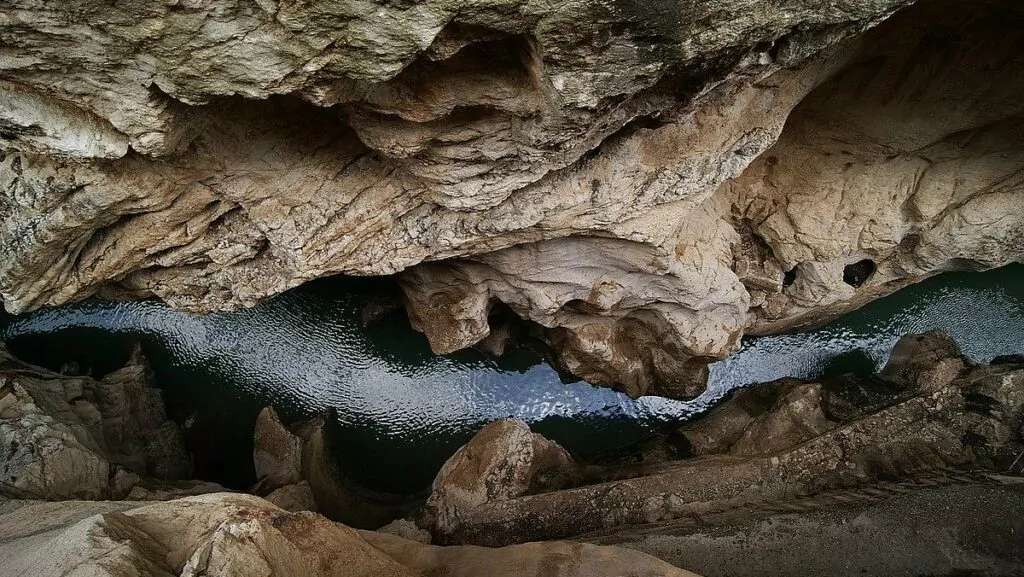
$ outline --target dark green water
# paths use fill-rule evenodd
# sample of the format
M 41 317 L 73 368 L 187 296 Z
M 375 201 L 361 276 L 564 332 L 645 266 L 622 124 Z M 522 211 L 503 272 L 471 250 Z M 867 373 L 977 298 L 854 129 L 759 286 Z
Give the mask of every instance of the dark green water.
M 637 400 L 583 383 L 563 384 L 537 353 L 521 348 L 497 362 L 472 351 L 446 356 L 432 355 L 423 336 L 413 331 L 400 313 L 369 329 L 360 328 L 359 311 L 364 298 L 382 291 L 384 280 L 332 278 L 309 283 L 252 309 L 200 317 L 186 316 L 156 302 L 85 302 L 1 320 L 0 335 L 15 355 L 54 369 L 71 360 L 98 375 L 119 367 L 127 358 L 133 342 L 141 341 L 167 400 L 172 419 L 188 424 L 188 437 L 197 462 L 197 475 L 243 488 L 251 479 L 251 428 L 260 407 L 275 405 L 287 422 L 331 407 L 337 413 L 341 464 L 357 483 L 381 491 L 407 493 L 425 488 L 445 459 L 485 423 L 508 415 L 524 418 L 537 430 L 560 441 L 575 455 L 586 458 L 626 449 L 662 426 L 686 420 L 738 386 L 789 376 L 814 377 L 829 373 L 872 370 L 883 362 L 895 341 L 904 334 L 941 327 L 958 339 L 967 354 L 983 362 L 999 354 L 1024 353 L 1024 264 L 982 273 L 955 273 L 936 277 L 860 309 L 816 331 L 746 341 L 740 351 L 712 367 L 708 393 L 690 404 L 651 396 Z

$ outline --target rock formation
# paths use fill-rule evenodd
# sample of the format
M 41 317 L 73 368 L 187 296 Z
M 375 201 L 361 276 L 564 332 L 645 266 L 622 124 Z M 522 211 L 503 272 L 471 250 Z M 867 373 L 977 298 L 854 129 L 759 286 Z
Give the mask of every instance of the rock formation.
M 513 419 L 504 419 L 489 423 L 451 457 L 445 463 L 435 478 L 430 495 L 425 504 L 426 521 L 441 539 L 458 528 L 460 516 L 483 504 L 506 501 L 526 495 L 568 488 L 579 482 L 577 466 L 570 455 L 559 445 L 530 430 L 525 422 Z
M 376 529 L 409 511 L 420 500 L 414 496 L 387 494 L 353 483 L 338 464 L 332 441 L 337 433 L 331 429 L 336 417 L 329 412 L 285 428 L 273 407 L 266 407 L 259 414 L 255 425 L 253 458 L 258 483 L 250 491 L 289 511 L 318 511 L 333 520 L 361 529 Z
M 5 577 L 62 577 L 66 576 L 119 577 L 132 575 L 198 577 L 242 577 L 270 575 L 300 575 L 312 577 L 409 577 L 441 574 L 457 577 L 562 575 L 568 577 L 608 577 L 624 575 L 643 575 L 653 577 L 693 577 L 693 574 L 635 550 L 576 543 L 533 543 L 500 549 L 434 547 L 388 535 L 356 531 L 311 512 L 290 513 L 254 496 L 220 493 L 143 506 L 125 502 L 5 503 L 0 518 L 0 555 L 4 560 L 0 573 Z
M 862 34 L 911 2 L 904 0 L 785 1 L 767 5 L 738 0 L 712 2 L 535 2 L 430 0 L 418 3 L 360 0 L 311 5 L 268 2 L 77 3 L 18 1 L 0 12 L 0 200 L 0 290 L 7 310 L 17 312 L 96 295 L 159 298 L 198 313 L 249 305 L 310 279 L 335 273 L 380 275 L 401 272 L 411 317 L 439 352 L 470 346 L 489 335 L 488 315 L 498 301 L 540 327 L 566 371 L 630 392 L 690 397 L 701 391 L 704 362 L 732 350 L 744 332 L 770 332 L 823 318 L 941 270 L 990 267 L 1021 259 L 1020 185 L 1021 9 L 1011 0 L 925 0 Z
M 1024 87 L 1014 70 L 1022 64 L 1021 10 L 1006 3 L 924 2 L 891 18 L 856 42 L 840 45 L 836 63 L 827 67 L 824 55 L 746 86 L 732 101 L 700 109 L 688 123 L 678 120 L 653 130 L 643 145 L 645 153 L 715 148 L 703 138 L 717 132 L 768 138 L 775 144 L 747 163 L 735 157 L 736 173 L 724 175 L 702 168 L 685 197 L 648 208 L 643 216 L 616 224 L 601 238 L 577 236 L 522 245 L 468 259 L 416 267 L 402 275 L 414 323 L 424 329 L 436 350 L 449 351 L 475 342 L 488 332 L 487 316 L 495 300 L 508 304 L 520 317 L 541 325 L 561 367 L 592 382 L 615 386 L 633 395 L 653 393 L 687 399 L 703 391 L 705 359 L 730 353 L 743 333 L 764 334 L 820 322 L 934 273 L 963 268 L 981 270 L 1024 259 L 1024 213 L 1021 209 L 1024 144 L 1020 137 Z M 661 156 L 677 174 L 684 169 Z
M 1002 473 L 1020 468 L 1024 445 L 1024 365 L 1013 361 L 980 367 L 962 356 L 956 344 L 942 332 L 908 335 L 898 344 L 881 377 L 863 380 L 851 376 L 819 384 L 788 380 L 742 391 L 701 419 L 682 428 L 673 436 L 691 458 L 605 470 L 603 482 L 534 494 L 501 495 L 467 504 L 453 516 L 424 517 L 436 542 L 496 546 L 523 541 L 605 533 L 647 524 L 653 533 L 682 520 L 737 510 L 756 511 L 778 506 L 808 509 L 800 500 L 832 505 L 852 499 L 846 492 L 863 490 L 870 498 L 885 494 L 892 485 L 912 478 L 934 478 L 930 483 L 989 482 L 984 472 Z M 478 468 L 478 484 L 492 471 L 514 468 L 514 462 Z M 434 495 L 445 495 L 452 480 L 440 474 L 434 486 Z M 462 478 L 457 485 L 466 486 L 472 481 Z M 493 449 L 491 455 L 509 455 Z
M 149 383 L 149 369 L 137 348 L 128 366 L 98 379 L 62 375 L 22 363 L 0 348 L 0 494 L 8 497 L 51 500 L 79 498 L 91 499 L 112 498 L 150 499 L 223 489 L 212 483 L 188 482 L 192 464 L 180 429 L 166 418 L 161 393 Z

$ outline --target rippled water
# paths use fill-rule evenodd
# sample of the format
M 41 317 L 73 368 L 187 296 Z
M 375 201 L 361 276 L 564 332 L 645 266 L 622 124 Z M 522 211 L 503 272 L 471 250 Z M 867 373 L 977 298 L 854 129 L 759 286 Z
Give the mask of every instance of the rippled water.
M 709 392 L 691 404 L 652 397 L 637 400 L 581 382 L 565 385 L 534 351 L 518 350 L 497 362 L 472 351 L 443 356 L 432 355 L 423 336 L 413 331 L 399 314 L 368 330 L 360 327 L 359 310 L 364 297 L 382 291 L 382 280 L 333 278 L 312 282 L 252 309 L 200 317 L 187 316 L 156 302 L 87 302 L 3 319 L 2 338 L 16 355 L 54 368 L 73 360 L 99 374 L 123 364 L 134 341 L 142 341 L 167 399 L 172 418 L 187 423 L 198 475 L 241 486 L 251 479 L 251 432 L 256 413 L 264 404 L 273 404 L 290 420 L 328 408 L 336 410 L 341 432 L 339 460 L 355 481 L 382 491 L 411 492 L 427 486 L 442 462 L 486 422 L 506 416 L 519 416 L 584 457 L 624 448 L 649 435 L 658 425 L 682 421 L 737 386 L 779 378 L 868 369 L 883 362 L 893 343 L 905 333 L 941 327 L 957 337 L 967 354 L 985 362 L 998 354 L 1024 353 L 1024 264 L 984 273 L 956 273 L 937 277 L 876 302 L 816 331 L 746 341 L 740 351 L 712 367 Z

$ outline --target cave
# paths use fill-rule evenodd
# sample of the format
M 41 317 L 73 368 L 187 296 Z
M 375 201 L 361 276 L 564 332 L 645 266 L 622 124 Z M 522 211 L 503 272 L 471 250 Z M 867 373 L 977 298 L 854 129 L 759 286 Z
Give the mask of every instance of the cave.
M 473 574 L 506 551 L 505 574 L 540 574 L 556 565 L 584 576 L 635 572 L 666 559 L 650 573 L 675 577 L 690 563 L 704 574 L 947 574 L 975 569 L 1017 572 L 1021 477 L 1024 291 L 1024 7 L 1008 0 L 781 0 L 750 7 L 745 2 L 523 2 L 402 1 L 159 3 L 148 6 L 21 2 L 0 19 L 0 295 L 9 314 L 0 316 L 0 528 L 14 530 L 32 516 L 55 522 L 0 542 L 0 557 L 33 569 L 52 547 L 72 568 L 93 559 L 200 574 L 222 560 L 350 568 L 363 552 L 400 574 Z M 166 440 L 196 478 L 160 476 L 157 455 Z M 73 500 L 85 524 L 67 532 L 55 510 Z M 695 539 L 717 540 L 714 555 L 693 555 Z M 55 507 L 5 525 L 9 514 Z
M 868 281 L 877 268 L 873 260 L 869 259 L 864 259 L 852 264 L 846 265 L 843 270 L 843 282 L 855 288 L 858 288 Z

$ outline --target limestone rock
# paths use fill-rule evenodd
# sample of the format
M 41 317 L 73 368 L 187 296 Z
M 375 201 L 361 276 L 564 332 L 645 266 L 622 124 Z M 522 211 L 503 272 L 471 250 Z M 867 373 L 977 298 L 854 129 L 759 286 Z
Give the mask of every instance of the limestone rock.
M 284 509 L 291 511 L 319 511 L 331 519 L 362 529 L 375 529 L 407 513 L 413 506 L 415 499 L 407 496 L 376 492 L 352 483 L 345 472 L 337 464 L 332 441 L 338 433 L 333 427 L 335 418 L 332 412 L 322 413 L 288 427 L 283 426 L 273 407 L 265 407 L 258 416 L 254 431 L 254 462 L 258 481 L 251 491 Z
M 24 364 L 0 349 L 0 445 L 3 449 L 0 459 L 0 491 L 10 496 L 42 499 L 123 497 L 146 478 L 148 484 L 155 479 L 174 481 L 187 478 L 191 471 L 191 461 L 180 430 L 165 415 L 161 395 L 148 381 L 148 366 L 137 351 L 127 366 L 98 380 L 85 377 L 69 377 Z
M 1024 12 L 1014 1 L 933 0 L 906 8 L 910 0 L 785 0 L 755 7 L 749 0 L 671 3 L 430 0 L 416 3 L 370 0 L 278 5 L 268 1 L 102 4 L 17 0 L 0 21 L 5 56 L 0 66 L 0 290 L 7 310 L 18 312 L 92 296 L 157 297 L 195 313 L 251 305 L 313 278 L 334 274 L 380 275 L 401 272 L 411 319 L 442 353 L 487 339 L 488 314 L 499 301 L 542 330 L 565 371 L 636 394 L 692 397 L 701 391 L 706 361 L 729 353 L 746 333 L 767 333 L 815 323 L 942 270 L 988 268 L 1023 259 L 1021 196 L 1022 35 Z
M 70 575 L 120 577 L 128 575 L 234 577 L 265 575 L 300 575 L 314 577 L 411 577 L 428 574 L 476 577 L 499 575 L 538 577 L 556 572 L 565 576 L 610 577 L 629 574 L 657 577 L 690 577 L 694 575 L 639 552 L 612 547 L 565 543 L 535 543 L 502 549 L 432 547 L 390 535 L 356 531 L 311 512 L 290 513 L 254 496 L 223 493 L 175 500 L 141 507 L 136 503 L 102 502 L 27 503 L 0 508 L 0 555 L 5 560 L 0 572 L 5 576 L 60 577 Z
M 558 542 L 529 543 L 494 549 L 474 547 L 446 547 L 423 545 L 389 535 L 379 534 L 368 535 L 364 533 L 364 537 L 369 542 L 403 564 L 426 575 L 441 574 L 452 577 L 501 577 L 538 576 L 556 574 L 560 577 L 586 577 L 636 575 L 655 577 L 696 577 L 693 573 L 680 569 L 653 557 L 630 549 L 605 547 L 582 543 Z
M 425 506 L 426 513 L 430 516 L 434 535 L 442 538 L 457 528 L 460 517 L 480 505 L 510 500 L 525 495 L 566 488 L 578 482 L 576 465 L 571 456 L 558 444 L 532 432 L 525 422 L 515 419 L 502 419 L 488 424 L 445 462 L 435 479 Z
M 265 407 L 257 417 L 254 433 L 253 459 L 257 481 L 262 487 L 271 490 L 297 483 L 301 480 L 302 452 L 302 440 L 284 427 L 273 407 Z
M 189 480 L 169 482 L 143 478 L 133 486 L 124 498 L 130 501 L 164 501 L 183 497 L 224 492 L 225 488 L 216 483 L 198 480 Z M 112 491 L 112 497 L 117 497 L 119 494 Z
M 959 376 L 970 364 L 962 355 L 959 346 L 950 336 L 941 331 L 930 331 L 922 334 L 906 335 L 896 343 L 884 368 L 881 373 L 882 377 L 892 382 L 909 384 L 926 383 L 931 388 L 940 388 Z
M 430 544 L 432 539 L 430 533 L 416 525 L 413 521 L 405 519 L 398 519 L 376 530 L 380 533 L 392 535 L 411 541 L 424 544 Z
M 642 216 L 616 222 L 602 235 L 583 234 L 522 245 L 471 258 L 416 267 L 402 274 L 410 315 L 440 353 L 466 346 L 488 335 L 487 315 L 496 302 L 505 303 L 521 317 L 542 327 L 561 367 L 594 383 L 615 386 L 632 395 L 654 394 L 688 399 L 703 391 L 702 363 L 733 351 L 743 334 L 764 334 L 817 324 L 934 273 L 961 268 L 978 270 L 1024 260 L 1021 172 L 1024 167 L 1024 145 L 1018 125 L 1024 86 L 1011 71 L 1020 65 L 1021 25 L 1024 15 L 1016 4 L 999 2 L 968 6 L 954 1 L 920 2 L 871 31 L 829 68 L 825 56 L 730 93 L 731 100 L 714 101 L 722 117 L 701 116 L 710 109 L 697 106 L 691 122 L 654 129 L 646 150 L 664 152 L 670 142 L 685 150 L 711 151 L 716 145 L 712 131 L 767 139 L 769 147 L 753 146 L 757 158 L 734 165 L 718 160 L 721 170 L 738 170 L 702 182 L 712 171 L 691 162 L 672 165 L 674 174 L 685 176 L 676 191 L 692 186 L 693 194 L 648 208 Z M 670 126 L 693 126 L 684 144 Z
M 265 497 L 267 501 L 287 511 L 293 512 L 308 511 L 317 511 L 318 509 L 312 490 L 307 482 L 304 481 L 284 486 L 274 490 Z
M 693 455 L 731 454 L 741 456 L 773 454 L 824 434 L 839 425 L 826 416 L 822 408 L 822 384 L 793 381 L 780 381 L 775 383 L 756 385 L 740 390 L 727 401 L 693 423 L 680 429 L 680 434 L 686 438 Z
M 60 531 L 51 530 L 47 539 L 13 540 L 4 542 L 5 575 L 94 575 L 98 576 L 147 575 L 193 575 L 223 576 L 300 574 L 314 576 L 324 575 L 409 576 L 414 574 L 362 540 L 355 531 L 333 523 L 313 513 L 288 514 L 258 497 L 223 493 L 175 500 L 114 513 L 102 513 L 84 519 Z

